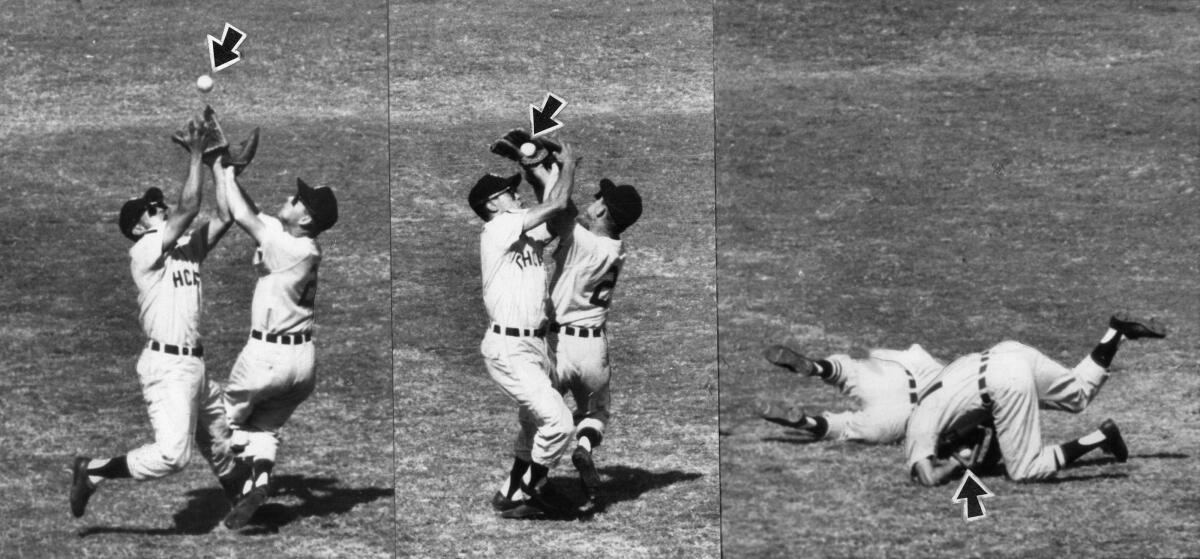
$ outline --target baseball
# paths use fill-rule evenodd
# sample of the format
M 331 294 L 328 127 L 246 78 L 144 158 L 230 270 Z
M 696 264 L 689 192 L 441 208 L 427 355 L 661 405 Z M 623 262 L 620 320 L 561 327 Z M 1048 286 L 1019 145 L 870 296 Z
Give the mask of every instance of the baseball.
M 521 154 L 527 157 L 533 156 L 536 152 L 536 146 L 531 143 L 525 143 L 521 145 L 520 150 Z
M 214 86 L 214 81 L 209 75 L 205 74 L 198 77 L 196 81 L 196 87 L 202 92 L 208 92 L 212 90 Z

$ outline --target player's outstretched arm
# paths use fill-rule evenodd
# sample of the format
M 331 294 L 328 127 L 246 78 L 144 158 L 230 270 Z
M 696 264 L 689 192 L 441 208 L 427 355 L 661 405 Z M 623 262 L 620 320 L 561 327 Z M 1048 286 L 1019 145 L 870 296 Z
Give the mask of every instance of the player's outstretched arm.
M 227 189 L 222 185 L 223 173 L 221 173 L 222 165 L 219 157 L 212 162 L 212 170 L 214 179 L 217 211 L 217 217 L 215 221 L 208 224 L 207 231 L 208 235 L 207 243 L 210 250 L 216 245 L 232 225 L 233 220 L 229 209 Z
M 545 201 L 525 212 L 523 229 L 527 231 L 547 222 L 551 217 L 567 208 L 570 202 L 574 187 L 574 175 L 579 160 L 575 157 L 573 148 L 570 144 L 564 143 L 561 155 L 562 166 L 555 184 L 547 193 Z
M 200 188 L 203 151 L 209 136 L 209 129 L 201 122 L 192 118 L 185 127 L 185 140 L 190 155 L 188 175 L 180 192 L 180 198 L 175 212 L 170 215 L 164 226 L 162 241 L 163 252 L 170 250 L 192 223 L 199 213 L 201 199 Z
M 234 221 L 252 237 L 257 242 L 261 242 L 262 238 L 266 231 L 265 224 L 259 219 L 257 209 L 236 180 L 234 167 L 223 167 L 214 175 L 218 177 L 219 185 L 224 187 L 230 214 Z
M 911 474 L 914 481 L 919 484 L 928 487 L 941 485 L 947 482 L 962 470 L 962 465 L 955 460 L 939 460 L 931 456 L 921 460 L 913 465 Z

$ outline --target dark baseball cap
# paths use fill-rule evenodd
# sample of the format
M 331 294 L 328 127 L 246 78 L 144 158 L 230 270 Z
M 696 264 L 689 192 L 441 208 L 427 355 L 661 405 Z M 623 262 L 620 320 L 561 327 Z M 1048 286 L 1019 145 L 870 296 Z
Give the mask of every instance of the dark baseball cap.
M 520 173 L 507 177 L 502 177 L 492 174 L 488 174 L 479 179 L 471 190 L 468 196 L 469 205 L 482 219 L 486 219 L 485 203 L 495 195 L 504 191 L 517 188 L 521 181 Z
M 136 241 L 139 237 L 133 234 L 133 230 L 138 224 L 143 214 L 151 206 L 165 208 L 164 196 L 162 191 L 156 187 L 151 187 L 140 197 L 128 200 L 121 207 L 118 224 L 122 233 L 132 241 Z
M 338 221 L 338 204 L 332 188 L 328 186 L 311 187 L 301 179 L 297 178 L 298 191 L 296 196 L 307 208 L 315 229 L 319 233 L 331 228 Z
M 639 218 L 642 212 L 642 200 L 636 189 L 631 185 L 616 185 L 610 180 L 605 178 L 600 181 L 600 190 L 596 195 L 596 199 L 603 199 L 615 225 L 622 230 L 634 224 Z

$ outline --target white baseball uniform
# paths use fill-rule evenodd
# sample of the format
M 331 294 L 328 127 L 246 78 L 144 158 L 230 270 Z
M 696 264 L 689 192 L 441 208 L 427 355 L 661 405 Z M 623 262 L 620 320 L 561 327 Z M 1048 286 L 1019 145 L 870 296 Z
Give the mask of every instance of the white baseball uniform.
M 321 258 L 321 250 L 314 238 L 294 236 L 284 230 L 280 221 L 273 216 L 258 214 L 265 227 L 252 263 L 259 276 L 253 293 L 251 335 L 233 367 L 225 392 L 225 406 L 236 441 L 245 443 L 244 456 L 274 462 L 280 439 L 280 430 L 299 405 L 310 396 L 315 386 L 315 351 L 312 337 L 318 270 Z
M 860 403 L 860 410 L 823 415 L 829 424 L 825 439 L 890 445 L 903 439 L 908 419 L 916 404 L 918 394 L 925 390 L 945 365 L 916 343 L 905 350 L 872 349 L 866 359 L 853 359 L 847 355 L 839 354 L 826 358 L 833 366 L 833 372 L 824 381 L 837 387 L 844 395 L 857 399 Z
M 519 459 L 550 467 L 556 465 L 566 450 L 573 427 L 570 411 L 550 380 L 551 363 L 544 336 L 547 277 L 542 254 L 547 241 L 534 239 L 523 230 L 525 210 L 500 213 L 484 224 L 480 237 L 480 256 L 483 299 L 490 322 L 480 347 L 489 375 L 519 406 L 520 431 L 514 443 L 514 455 Z
M 1088 356 L 1071 370 L 1033 348 L 1014 341 L 1005 341 L 982 353 L 974 353 L 959 358 L 947 366 L 923 395 L 909 422 L 906 434 L 905 449 L 909 471 L 918 462 L 935 454 L 937 438 L 958 417 L 972 410 L 986 407 L 985 399 L 990 401 L 999 445 L 1009 477 L 1017 481 L 1049 478 L 1062 466 L 1056 445 L 1043 446 L 1040 428 L 1039 408 L 1077 413 L 1085 409 L 1109 377 L 1107 371 Z
M 229 429 L 221 403 L 220 387 L 207 379 L 199 330 L 202 302 L 200 265 L 208 253 L 206 223 L 191 234 L 180 237 L 172 248 L 164 252 L 162 232 L 154 230 L 145 233 L 130 250 L 132 276 L 138 291 L 139 317 L 143 331 L 149 340 L 138 360 L 136 368 L 154 432 L 154 442 L 130 451 L 126 457 L 129 472 L 133 479 L 144 480 L 159 478 L 181 471 L 190 460 L 193 440 L 216 474 L 221 477 L 232 469 L 233 461 L 229 448 Z
M 561 238 L 554 256 L 556 265 L 551 292 L 552 311 L 550 344 L 556 357 L 555 385 L 562 392 L 570 391 L 576 403 L 574 418 L 577 429 L 593 429 L 601 438 L 610 417 L 610 374 L 606 320 L 614 288 L 624 262 L 622 241 L 595 234 L 577 223 Z

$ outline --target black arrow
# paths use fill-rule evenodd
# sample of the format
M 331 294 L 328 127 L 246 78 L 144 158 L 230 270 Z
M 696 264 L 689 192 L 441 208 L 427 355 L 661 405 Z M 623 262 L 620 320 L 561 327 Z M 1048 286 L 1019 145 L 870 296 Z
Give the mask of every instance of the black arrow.
M 563 100 L 559 98 L 552 93 L 547 93 L 541 109 L 534 105 L 530 105 L 530 115 L 532 135 L 534 137 L 554 131 L 563 126 L 563 123 L 553 120 L 566 104 Z
M 236 51 L 245 38 L 245 34 L 227 22 L 224 28 L 222 39 L 219 40 L 212 35 L 208 35 L 208 42 L 210 53 L 210 63 L 214 73 L 223 69 L 239 61 L 241 55 Z
M 986 512 L 981 501 L 981 498 L 994 496 L 971 471 L 967 469 L 951 502 L 966 501 L 963 511 L 964 521 L 971 521 L 986 517 Z

